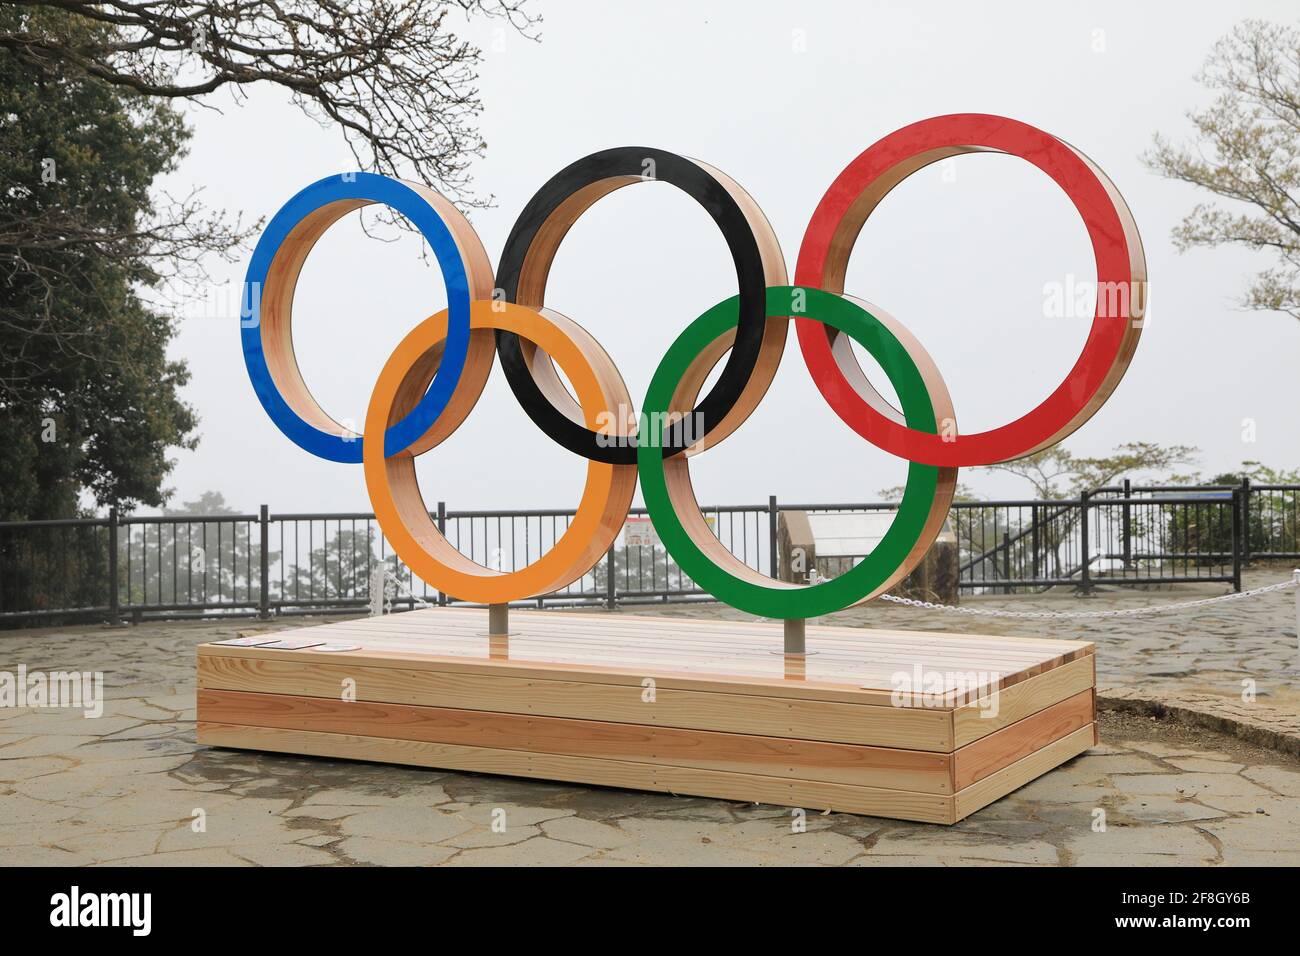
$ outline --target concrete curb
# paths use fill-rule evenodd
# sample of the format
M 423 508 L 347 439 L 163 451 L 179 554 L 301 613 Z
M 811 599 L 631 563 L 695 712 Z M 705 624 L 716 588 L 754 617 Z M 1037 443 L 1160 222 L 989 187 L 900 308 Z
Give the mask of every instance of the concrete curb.
M 1300 716 L 1273 708 L 1258 702 L 1252 703 L 1205 694 L 1181 693 L 1155 693 L 1136 689 L 1116 688 L 1097 692 L 1097 705 L 1100 710 L 1136 714 L 1171 720 L 1190 726 L 1230 735 L 1251 744 L 1300 758 Z

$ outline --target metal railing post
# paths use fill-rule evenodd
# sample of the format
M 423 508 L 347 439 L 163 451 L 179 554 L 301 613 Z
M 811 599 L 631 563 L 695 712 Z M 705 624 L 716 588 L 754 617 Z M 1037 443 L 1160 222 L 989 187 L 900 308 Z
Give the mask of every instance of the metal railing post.
M 1003 592 L 1008 595 L 1014 592 L 1011 583 L 1012 572 L 1011 557 L 1011 544 L 1009 531 L 1003 531 L 1003 537 L 1002 546 L 1004 550 L 1003 557 L 1003 572 L 1004 580 L 1007 582 Z
M 1088 507 L 1089 493 L 1085 491 L 1080 493 L 1081 528 L 1080 533 L 1081 555 L 1081 577 L 1080 590 L 1085 594 L 1089 593 L 1091 586 L 1090 563 L 1090 548 L 1088 518 Z
M 1039 526 L 1040 510 L 1037 505 L 1031 507 L 1031 523 L 1030 527 L 1031 533 L 1032 568 L 1031 576 L 1036 582 L 1040 576 L 1041 563 L 1040 558 Z
M 617 607 L 615 554 L 616 544 L 607 552 L 606 567 L 606 592 L 605 601 L 607 610 L 614 611 Z
M 437 502 L 437 512 L 436 521 L 439 532 L 445 536 L 446 534 L 446 505 L 444 501 Z M 440 606 L 446 606 L 448 602 L 446 594 L 440 590 L 437 592 L 437 604 Z
M 1124 566 L 1126 570 L 1132 566 L 1131 530 L 1131 506 L 1129 502 L 1131 495 L 1131 479 L 1125 478 L 1123 482 L 1123 495 L 1125 502 L 1122 508 L 1122 527 L 1123 543 L 1122 550 Z
M 1243 558 L 1243 526 L 1240 500 L 1246 488 L 1233 489 L 1231 516 L 1232 562 L 1232 581 L 1234 591 L 1240 592 Z M 1248 535 L 1248 525 L 1244 534 Z
M 1241 559 L 1243 563 L 1249 563 L 1251 559 L 1250 524 L 1250 511 L 1251 483 L 1248 475 L 1243 475 L 1241 485 L 1241 500 L 1240 504 L 1242 527 L 1242 538 Z
M 259 514 L 260 552 L 259 566 L 260 578 L 259 611 L 259 618 L 265 620 L 271 617 L 269 587 L 269 505 L 261 504 Z
M 773 579 L 779 578 L 778 557 L 778 543 L 777 539 L 778 529 L 778 512 L 776 495 L 771 495 L 768 502 L 769 522 L 769 574 Z
M 110 624 L 118 624 L 120 620 L 120 598 L 118 577 L 119 573 L 119 517 L 117 508 L 114 506 L 109 509 L 108 559 L 108 584 L 109 590 L 108 599 L 110 620 Z

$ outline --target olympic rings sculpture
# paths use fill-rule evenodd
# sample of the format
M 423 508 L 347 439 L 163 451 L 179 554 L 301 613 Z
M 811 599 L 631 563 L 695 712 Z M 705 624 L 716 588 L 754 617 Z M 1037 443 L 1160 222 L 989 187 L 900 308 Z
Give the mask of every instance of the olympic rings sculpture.
M 955 114 L 923 120 L 891 133 L 864 151 L 835 179 L 815 209 L 799 251 L 792 285 L 774 232 L 750 195 L 712 166 L 657 149 L 620 147 L 581 158 L 548 181 L 525 207 L 507 239 L 495 276 L 479 238 L 453 204 L 426 187 L 364 172 L 326 178 L 300 191 L 273 217 L 253 251 L 244 292 L 253 314 L 240 331 L 246 366 L 258 398 L 273 422 L 300 447 L 330 461 L 361 463 L 376 518 L 398 555 L 419 577 L 457 599 L 498 605 L 554 591 L 585 575 L 612 546 L 626 518 L 639 479 L 647 509 L 666 549 L 693 581 L 734 607 L 773 618 L 808 618 L 869 600 L 891 588 L 920 562 L 946 520 L 960 466 L 1000 463 L 1044 449 L 1074 432 L 1108 399 L 1132 360 L 1141 329 L 1147 266 L 1134 220 L 1114 184 L 1081 152 L 1041 130 L 1011 119 L 985 114 Z M 1095 256 L 1098 296 L 1090 334 L 1066 379 L 1037 407 L 1000 428 L 959 435 L 952 403 L 936 365 L 913 334 L 881 308 L 843 293 L 847 263 L 858 234 L 876 206 L 903 179 L 931 163 L 967 152 L 999 152 L 1020 157 L 1046 173 L 1070 198 L 1086 226 Z M 791 318 L 808 371 L 829 405 L 860 437 L 910 463 L 904 495 L 890 528 L 872 553 L 840 577 L 807 587 L 763 576 L 727 551 L 703 518 L 691 487 L 688 460 L 736 431 L 766 393 L 781 359 Z M 674 341 L 655 371 L 638 422 L 621 413 L 632 403 L 614 362 L 585 328 L 544 304 L 548 270 L 567 231 L 592 204 L 615 189 L 643 181 L 669 182 L 702 205 L 722 232 L 735 266 L 739 293 L 700 314 Z M 292 345 L 292 300 L 300 270 L 315 241 L 345 213 L 377 202 L 405 216 L 426 238 L 442 271 L 449 307 L 419 323 L 392 352 L 373 389 L 361 437 L 340 425 L 314 401 L 298 368 Z M 466 418 L 485 386 L 495 356 L 524 411 L 551 439 L 589 462 L 582 500 L 566 533 L 537 561 L 510 573 L 488 568 L 463 555 L 439 532 L 420 494 L 413 460 L 445 440 Z M 903 408 L 897 410 L 872 385 L 854 358 L 850 340 L 857 341 L 882 366 Z M 698 394 L 718 363 L 722 371 L 707 395 Z M 558 363 L 574 389 L 572 395 L 555 371 Z

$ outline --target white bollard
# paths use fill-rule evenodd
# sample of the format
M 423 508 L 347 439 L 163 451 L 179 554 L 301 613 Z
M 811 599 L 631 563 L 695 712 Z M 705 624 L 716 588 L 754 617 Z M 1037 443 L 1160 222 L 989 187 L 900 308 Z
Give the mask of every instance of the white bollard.
M 387 575 L 385 565 L 381 562 L 373 567 L 370 577 L 369 588 L 369 616 L 382 616 L 385 609 L 385 595 Z
M 1297 646 L 1298 654 L 1300 654 L 1300 569 L 1293 569 L 1293 577 L 1296 583 L 1296 616 L 1297 638 Z M 1297 666 L 1297 671 L 1300 672 L 1300 657 L 1298 657 Z

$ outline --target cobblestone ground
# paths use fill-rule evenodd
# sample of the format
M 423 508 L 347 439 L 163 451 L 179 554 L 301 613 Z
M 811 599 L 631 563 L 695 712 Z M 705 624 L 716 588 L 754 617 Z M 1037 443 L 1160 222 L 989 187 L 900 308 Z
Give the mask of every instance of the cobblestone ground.
M 247 623 L 166 623 L 123 629 L 84 627 L 0 633 L 0 670 L 103 670 L 107 700 L 102 717 L 88 720 L 75 711 L 0 708 L 0 860 L 7 864 L 450 864 L 822 864 L 835 865 L 922 864 L 1300 864 L 1300 761 L 1229 738 L 1136 716 L 1107 715 L 1102 726 L 1103 745 L 951 828 L 813 812 L 803 822 L 788 809 L 483 776 L 200 748 L 194 743 L 193 645 L 233 634 Z M 877 606 L 835 618 L 872 626 L 976 630 L 1086 638 L 1098 642 L 1103 684 L 1183 689 L 1240 698 L 1242 678 L 1256 679 L 1261 700 L 1294 711 L 1296 640 L 1292 591 L 1181 615 L 1044 627 L 1036 622 L 970 621 L 907 608 Z M 1034 608 L 1091 609 L 1205 596 L 1204 590 L 1033 599 Z M 695 606 L 689 613 L 724 614 L 712 606 Z M 1254 584 L 1282 577 L 1260 571 Z

